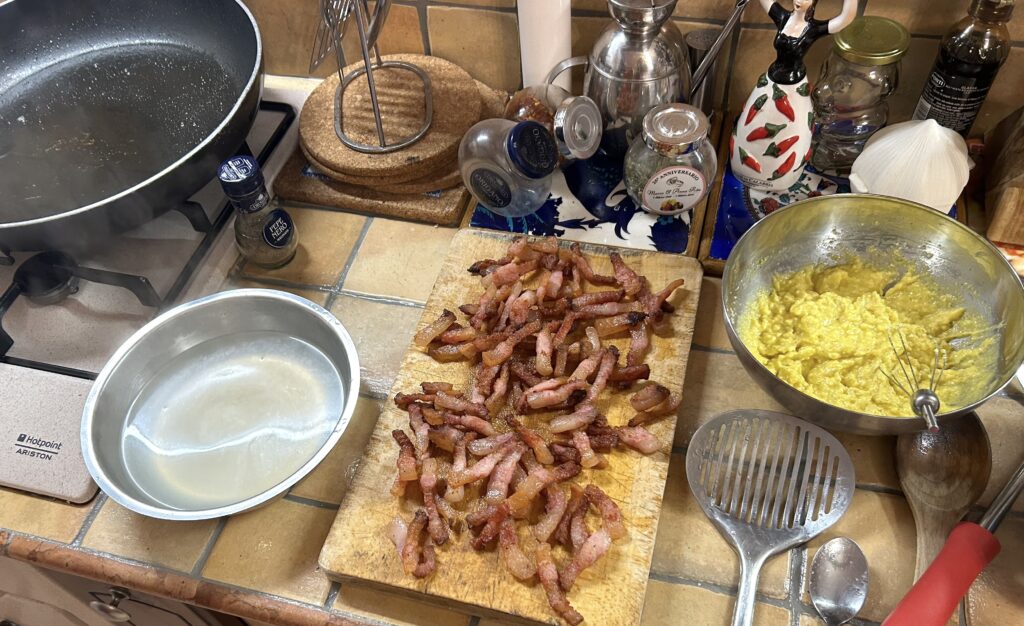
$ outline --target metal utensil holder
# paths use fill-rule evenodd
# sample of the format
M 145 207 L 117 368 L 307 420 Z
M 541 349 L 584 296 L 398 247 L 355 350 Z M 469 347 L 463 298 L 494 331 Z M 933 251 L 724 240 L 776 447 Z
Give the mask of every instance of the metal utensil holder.
M 394 152 L 410 145 L 421 139 L 431 126 L 433 111 L 431 83 L 429 75 L 422 69 L 411 63 L 393 60 L 382 60 L 376 41 L 387 16 L 392 0 L 377 0 L 374 11 L 370 11 L 367 0 L 320 0 L 320 6 L 327 37 L 322 37 L 318 32 L 318 42 L 315 46 L 314 55 L 325 56 L 324 39 L 330 38 L 328 45 L 333 45 L 337 61 L 339 82 L 335 95 L 335 131 L 341 142 L 348 147 L 362 153 L 380 154 Z M 404 69 L 418 76 L 423 83 L 424 103 L 424 121 L 419 130 L 413 135 L 389 142 L 384 133 L 382 115 L 373 72 L 383 68 Z M 343 97 L 346 89 L 354 80 L 366 75 L 378 141 L 376 145 L 359 142 L 348 136 L 343 130 Z M 351 16 L 355 19 L 364 66 L 342 75 L 344 64 L 342 42 L 346 24 Z M 375 59 L 371 58 L 371 48 Z

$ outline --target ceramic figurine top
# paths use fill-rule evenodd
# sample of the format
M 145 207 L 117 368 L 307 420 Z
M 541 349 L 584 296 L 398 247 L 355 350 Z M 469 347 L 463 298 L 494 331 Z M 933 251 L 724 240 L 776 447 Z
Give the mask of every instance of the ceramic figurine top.
M 809 158 L 813 125 L 813 110 L 803 57 L 814 42 L 822 36 L 835 33 L 846 27 L 855 17 L 858 0 L 844 0 L 840 14 L 828 20 L 815 19 L 816 0 L 793 0 L 793 10 L 787 10 L 780 3 L 769 0 L 759 0 L 778 30 L 773 43 L 777 58 L 759 78 L 736 122 L 730 144 L 732 173 L 744 184 L 754 189 L 780 191 L 793 185 L 800 177 Z

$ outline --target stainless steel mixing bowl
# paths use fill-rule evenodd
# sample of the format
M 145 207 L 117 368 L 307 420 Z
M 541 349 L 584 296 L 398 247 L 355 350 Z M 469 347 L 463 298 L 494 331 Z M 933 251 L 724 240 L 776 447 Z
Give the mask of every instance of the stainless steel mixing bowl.
M 301 297 L 274 290 L 242 289 L 215 294 L 171 309 L 144 326 L 116 351 L 99 375 L 87 399 L 80 433 L 85 464 L 100 488 L 116 502 L 137 513 L 170 520 L 199 520 L 232 514 L 257 506 L 284 492 L 312 470 L 331 450 L 347 428 L 358 398 L 360 373 L 355 345 L 341 323 L 325 309 Z
M 984 391 L 967 406 L 938 414 L 939 424 L 977 408 L 1006 385 L 1024 360 L 1024 286 L 1000 252 L 985 239 L 953 219 L 923 205 L 889 197 L 860 194 L 847 194 L 806 199 L 768 215 L 743 235 L 731 253 L 723 273 L 722 297 L 728 337 L 746 370 L 777 401 L 798 416 L 828 428 L 863 434 L 892 434 L 922 430 L 925 422 L 916 418 L 867 415 L 830 405 L 803 393 L 775 376 L 751 354 L 737 333 L 737 322 L 753 303 L 758 294 L 770 288 L 773 277 L 820 263 L 833 263 L 849 252 L 868 257 L 875 251 L 896 251 L 916 266 L 920 274 L 932 277 L 939 287 L 960 297 L 964 306 L 995 326 L 998 344 L 997 368 L 983 387 Z

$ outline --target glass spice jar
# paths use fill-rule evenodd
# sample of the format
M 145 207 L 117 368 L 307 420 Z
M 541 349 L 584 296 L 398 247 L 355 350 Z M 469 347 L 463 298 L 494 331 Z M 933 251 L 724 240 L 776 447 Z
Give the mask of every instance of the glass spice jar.
M 599 108 L 593 100 L 585 96 L 573 96 L 566 90 L 556 84 L 542 84 L 527 87 L 513 94 L 505 109 L 504 117 L 515 122 L 534 121 L 544 126 L 553 136 L 559 151 L 561 162 L 591 158 L 599 148 L 603 133 L 603 122 Z
M 713 148 L 708 140 L 709 122 L 704 113 L 695 107 L 685 104 L 674 103 L 657 106 L 648 112 L 643 121 L 641 136 L 635 138 L 625 157 L 624 178 L 627 192 L 636 205 L 646 211 L 660 215 L 676 215 L 693 209 L 708 193 L 717 170 L 717 159 Z
M 267 188 L 258 162 L 251 156 L 244 155 L 230 158 L 223 162 L 218 169 L 218 178 L 225 193 L 236 210 L 235 227 L 236 244 L 243 256 L 254 264 L 268 268 L 278 268 L 290 262 L 296 254 L 298 240 L 295 226 L 289 214 L 272 200 Z
M 811 164 L 820 171 L 834 171 L 845 174 L 862 151 L 869 138 L 886 124 L 888 116 L 887 99 L 898 86 L 899 62 L 909 46 L 910 34 L 902 25 L 890 19 L 873 16 L 861 16 L 833 37 L 833 50 L 823 64 L 820 78 L 811 95 L 817 123 L 812 148 Z

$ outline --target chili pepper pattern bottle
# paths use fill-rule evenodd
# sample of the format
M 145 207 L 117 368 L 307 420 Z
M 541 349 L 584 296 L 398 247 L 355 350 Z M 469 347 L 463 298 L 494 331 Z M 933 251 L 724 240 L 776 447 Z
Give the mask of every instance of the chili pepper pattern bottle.
M 855 17 L 857 0 L 844 0 L 841 14 L 829 20 L 814 19 L 815 0 L 793 0 L 793 10 L 786 10 L 777 2 L 759 0 L 778 29 L 773 45 L 777 55 L 767 72 L 759 76 L 735 124 L 730 144 L 730 164 L 733 175 L 749 188 L 767 191 L 782 191 L 792 186 L 799 180 L 809 159 L 814 121 L 813 107 L 803 57 L 816 39 L 844 28 Z

